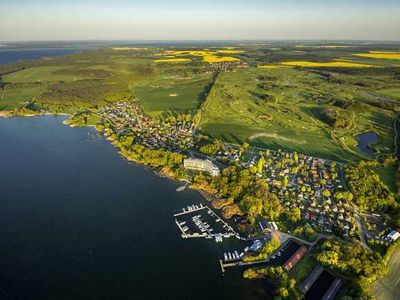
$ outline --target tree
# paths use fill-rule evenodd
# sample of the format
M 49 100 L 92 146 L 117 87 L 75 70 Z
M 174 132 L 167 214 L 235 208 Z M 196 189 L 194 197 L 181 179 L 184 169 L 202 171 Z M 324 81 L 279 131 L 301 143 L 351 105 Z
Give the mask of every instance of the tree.
M 289 181 L 288 183 L 288 179 L 286 175 L 285 177 L 284 175 L 282 183 L 283 188 L 287 188 Z
M 327 189 L 326 188 L 323 192 L 323 196 L 328 197 L 330 197 L 331 196 L 331 192 Z
M 294 152 L 294 160 L 297 164 L 298 163 L 299 159 L 297 152 Z
M 287 289 L 288 288 L 282 287 L 279 289 L 279 296 L 281 296 L 283 298 L 287 298 L 289 295 L 289 293 Z
M 257 172 L 261 174 L 262 174 L 265 163 L 265 159 L 262 155 L 258 161 L 257 168 Z
M 258 173 L 257 172 L 257 167 L 255 166 L 251 166 L 249 169 L 252 174 Z
M 297 207 L 293 208 L 290 212 L 289 210 L 288 218 L 290 221 L 295 223 L 301 220 L 301 210 Z

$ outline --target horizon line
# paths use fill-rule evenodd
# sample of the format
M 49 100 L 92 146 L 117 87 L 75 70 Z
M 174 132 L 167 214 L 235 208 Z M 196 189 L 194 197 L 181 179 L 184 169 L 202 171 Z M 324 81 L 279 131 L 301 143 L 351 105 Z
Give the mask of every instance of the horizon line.
M 347 43 L 354 42 L 400 42 L 400 39 L 395 40 L 395 39 L 384 40 L 374 39 L 328 39 L 330 38 L 323 39 L 317 38 L 319 39 L 304 39 L 277 38 L 273 39 L 65 39 L 57 40 L 59 39 L 49 40 L 44 39 L 32 40 L 0 40 L 0 43 L 34 43 L 57 42 L 277 42 L 281 41 L 304 42 L 313 42 L 317 41 L 324 42 L 343 42 Z

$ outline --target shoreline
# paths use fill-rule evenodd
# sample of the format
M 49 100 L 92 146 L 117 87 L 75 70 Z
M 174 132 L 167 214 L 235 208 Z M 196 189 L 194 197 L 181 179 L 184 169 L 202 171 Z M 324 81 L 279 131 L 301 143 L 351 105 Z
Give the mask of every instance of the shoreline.
M 13 115 L 9 115 L 13 112 L 11 111 L 0 111 L 0 117 L 5 117 L 3 118 L 10 117 Z
M 131 158 L 124 154 L 121 148 L 120 149 L 114 140 L 107 136 L 94 125 L 77 126 L 69 123 L 70 118 L 64 119 L 61 123 L 71 128 L 92 128 L 109 142 L 117 151 L 119 155 L 129 163 L 132 163 L 145 169 L 152 172 L 156 176 L 167 179 L 172 180 L 178 183 L 186 183 L 188 188 L 197 192 L 201 195 L 203 199 L 211 205 L 214 209 L 219 211 L 224 219 L 227 220 L 231 219 L 232 216 L 229 217 L 225 216 L 224 207 L 230 206 L 229 204 L 218 207 L 214 206 L 214 201 L 219 200 L 223 200 L 218 197 L 212 193 L 208 191 L 194 187 L 192 182 L 184 178 L 178 178 L 174 172 L 174 171 L 169 169 L 164 166 L 159 168 L 153 167 L 142 162 Z M 45 113 L 32 114 L 16 115 L 9 115 L 3 111 L 4 117 L 19 117 L 52 116 L 67 116 L 71 117 L 73 115 L 66 113 L 59 113 L 55 114 L 47 112 Z
M 67 118 L 61 123 L 71 128 L 80 128 L 78 127 L 87 128 L 93 128 L 113 146 L 117 150 L 119 155 L 123 158 L 129 163 L 133 163 L 136 165 L 146 169 L 150 171 L 155 175 L 161 178 L 169 179 L 175 181 L 179 183 L 184 182 L 188 184 L 187 188 L 191 189 L 197 192 L 202 196 L 205 201 L 210 203 L 213 208 L 222 211 L 223 207 L 219 208 L 213 206 L 212 201 L 220 199 L 213 194 L 207 191 L 193 187 L 192 183 L 186 179 L 176 177 L 173 171 L 169 173 L 164 167 L 156 168 L 153 167 L 124 155 L 123 151 L 118 147 L 114 140 L 111 139 L 107 136 L 94 125 L 77 126 L 69 123 Z M 48 112 L 44 113 L 15 115 L 10 111 L 0 111 L 0 117 L 6 117 L 4 118 L 15 117 L 19 117 L 52 116 L 72 116 L 71 114 L 65 113 L 59 113 L 55 114 Z M 225 219 L 231 219 L 229 218 L 224 218 Z
M 59 113 L 55 114 L 47 112 L 45 113 L 33 113 L 21 114 L 19 115 L 13 114 L 13 111 L 1 111 L 0 109 L 0 117 L 6 117 L 4 118 L 15 117 L 25 117 L 44 116 L 71 116 L 71 114 L 65 113 Z

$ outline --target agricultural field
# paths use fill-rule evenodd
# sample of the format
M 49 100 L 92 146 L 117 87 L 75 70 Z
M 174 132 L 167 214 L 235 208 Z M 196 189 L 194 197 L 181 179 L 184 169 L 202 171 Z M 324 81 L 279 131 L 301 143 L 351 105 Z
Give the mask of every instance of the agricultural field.
M 19 83 L 44 82 L 65 81 L 73 81 L 87 79 L 91 78 L 89 75 L 85 76 L 78 72 L 74 72 L 72 68 L 67 68 L 63 66 L 45 66 L 41 67 L 36 67 L 30 68 L 3 76 L 3 82 L 8 83 L 14 84 Z
M 400 60 L 400 52 L 393 52 L 375 51 L 371 51 L 367 53 L 362 53 L 354 54 L 354 55 L 362 57 L 374 58 L 381 59 Z
M 33 100 L 37 96 L 42 92 L 43 92 L 43 88 L 39 86 L 40 87 L 28 87 L 22 88 L 6 89 L 1 91 L 0 100 L 0 110 L 8 111 L 13 110 L 18 107 L 20 107 L 26 104 L 26 102 Z
M 373 44 L 365 45 L 346 43 L 335 44 L 291 43 L 276 43 L 254 45 L 235 44 L 205 45 L 201 47 L 188 46 L 116 46 L 77 53 L 65 56 L 4 66 L 0 66 L 2 92 L 0 100 L 1 110 L 17 109 L 33 101 L 45 109 L 60 111 L 84 108 L 93 108 L 115 101 L 129 101 L 135 97 L 139 98 L 145 111 L 150 117 L 164 118 L 165 116 L 200 112 L 199 131 L 212 137 L 235 143 L 248 142 L 254 146 L 298 152 L 345 162 L 350 162 L 372 157 L 357 148 L 357 135 L 367 131 L 374 131 L 378 136 L 378 142 L 370 146 L 377 155 L 391 154 L 394 149 L 394 133 L 393 126 L 396 116 L 394 103 L 400 99 L 399 71 L 396 45 Z
M 400 246 L 398 245 L 396 250 L 388 262 L 389 270 L 389 274 L 383 278 L 375 282 L 373 286 L 373 293 L 376 299 L 384 300 L 397 299 L 400 292 Z
M 137 86 L 134 89 L 135 96 L 139 97 L 142 101 L 143 109 L 150 115 L 156 117 L 166 116 L 172 114 L 189 113 L 194 111 L 204 99 L 203 91 L 211 82 L 210 76 L 206 76 L 195 76 L 189 79 L 178 79 L 173 80 L 169 79 L 163 79 L 152 82 L 146 82 L 145 84 Z

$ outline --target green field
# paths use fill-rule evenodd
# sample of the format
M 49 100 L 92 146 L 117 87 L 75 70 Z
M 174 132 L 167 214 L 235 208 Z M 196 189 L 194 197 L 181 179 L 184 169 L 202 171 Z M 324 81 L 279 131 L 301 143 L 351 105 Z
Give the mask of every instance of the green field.
M 355 137 L 360 133 L 369 130 L 377 132 L 379 136 L 379 142 L 375 147 L 379 153 L 391 153 L 393 149 L 393 132 L 392 123 L 395 116 L 389 111 L 375 107 L 371 109 L 365 105 L 356 114 L 358 108 L 350 110 L 332 105 L 337 99 L 357 99 L 357 105 L 368 102 L 363 95 L 365 91 L 350 84 L 344 83 L 339 87 L 316 74 L 305 70 L 289 68 L 261 69 L 248 68 L 229 73 L 221 73 L 218 78 L 202 108 L 200 129 L 211 136 L 237 143 L 247 141 L 258 147 L 278 148 L 310 154 L 342 161 L 351 161 L 364 157 L 363 153 L 357 150 Z M 321 115 L 324 109 L 334 109 L 352 122 L 352 127 L 345 130 L 334 130 L 322 119 Z
M 141 99 L 144 110 L 152 116 L 159 117 L 174 114 L 187 113 L 196 109 L 202 100 L 201 96 L 206 86 L 210 83 L 210 79 L 203 76 L 199 77 L 195 77 L 192 79 L 172 80 L 162 80 L 142 86 L 135 87 L 134 90 L 135 95 Z
M 376 168 L 375 170 L 379 175 L 384 184 L 393 192 L 395 193 L 396 191 L 396 168 L 394 167 L 389 167 L 385 168 L 381 167 L 380 168 Z
M 398 88 L 393 88 L 395 89 L 390 89 L 382 90 L 378 91 L 378 93 L 384 95 L 382 96 L 391 97 L 389 98 L 400 100 L 400 89 Z
M 303 45 L 278 43 L 271 45 L 241 45 L 237 48 L 245 52 L 237 54 L 244 64 L 223 66 L 204 63 L 202 56 L 188 56 L 192 61 L 188 63 L 154 63 L 156 59 L 170 58 L 174 51 L 188 50 L 200 53 L 206 48 L 196 47 L 151 47 L 123 50 L 104 48 L 49 59 L 17 63 L 13 65 L 0 66 L 2 92 L 0 109 L 7 110 L 22 107 L 29 101 L 35 101 L 57 111 L 57 104 L 63 109 L 96 107 L 112 101 L 130 101 L 132 94 L 140 99 L 146 113 L 157 118 L 184 113 L 194 113 L 200 105 L 201 120 L 199 129 L 210 136 L 234 143 L 250 142 L 254 146 L 299 152 L 346 162 L 352 162 L 370 157 L 358 151 L 356 136 L 366 131 L 375 131 L 379 137 L 378 143 L 373 146 L 376 155 L 393 153 L 393 121 L 395 116 L 393 104 L 389 101 L 398 99 L 400 87 L 397 76 L 399 69 L 393 61 L 355 56 L 354 54 L 388 49 L 392 45 L 365 45 L 357 44 L 344 48 L 329 48 L 316 45 Z M 331 62 L 336 60 L 379 65 L 381 68 L 362 68 L 284 67 L 279 63 L 290 61 Z M 327 110 L 332 110 L 350 125 L 337 129 L 325 119 Z M 205 93 L 210 87 L 215 73 L 219 74 L 207 97 Z M 257 68 L 261 65 L 272 66 L 274 68 Z M 219 49 L 217 45 L 209 49 Z
M 390 270 L 388 275 L 381 279 L 375 282 L 373 286 L 373 293 L 376 299 L 383 300 L 389 300 L 398 299 L 400 292 L 400 245 L 398 245 L 396 250 L 390 259 L 388 263 Z
M 62 66 L 45 66 L 43 67 L 38 67 L 30 68 L 17 72 L 6 75 L 3 78 L 3 82 L 10 83 L 42 82 L 41 81 L 47 82 L 56 81 L 67 81 L 80 80 L 90 78 L 90 76 L 84 76 L 72 74 L 67 73 L 63 74 L 59 71 L 69 70 Z
M 7 111 L 8 110 L 12 110 L 19 107 L 23 106 L 27 101 L 31 101 L 33 99 L 43 91 L 43 87 L 37 87 L 14 88 L 2 90 L 0 98 L 0 111 L 3 110 Z

